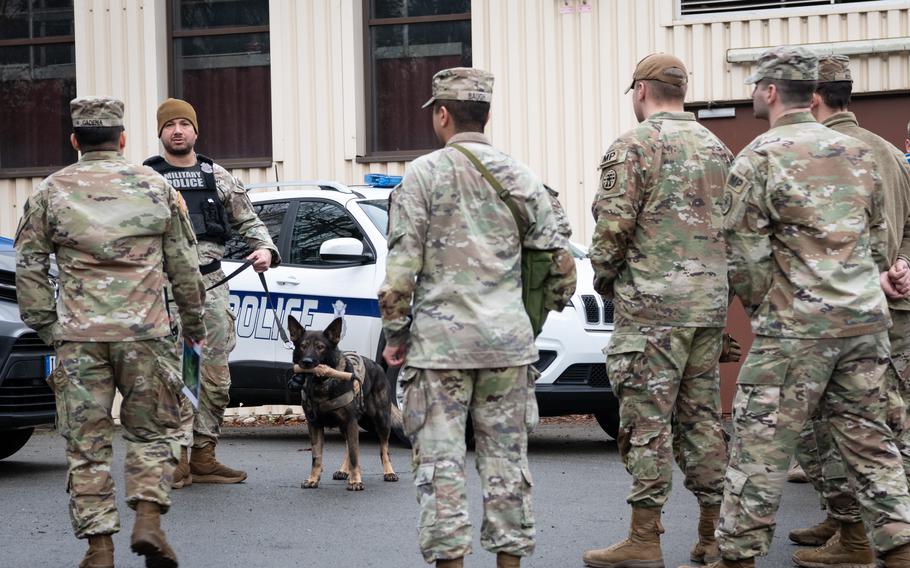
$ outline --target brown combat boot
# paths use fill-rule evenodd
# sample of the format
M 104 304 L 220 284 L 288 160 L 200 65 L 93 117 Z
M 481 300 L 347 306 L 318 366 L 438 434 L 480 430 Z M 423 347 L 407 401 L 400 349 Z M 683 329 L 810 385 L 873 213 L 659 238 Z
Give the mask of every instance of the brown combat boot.
M 520 557 L 508 553 L 502 552 L 497 552 L 497 561 L 496 568 L 520 568 Z
M 905 544 L 884 554 L 883 559 L 883 564 L 884 568 L 907 568 L 910 564 L 910 544 Z
M 586 565 L 597 568 L 618 568 L 624 566 L 633 566 L 637 568 L 664 568 L 659 535 L 664 532 L 660 522 L 661 508 L 632 507 L 632 515 L 631 526 L 628 538 L 607 548 L 586 551 L 583 556 L 583 560 Z
M 435 564 L 436 568 L 463 568 L 463 557 L 452 559 L 437 559 Z
M 131 548 L 134 553 L 145 557 L 145 564 L 147 568 L 178 568 L 176 555 L 167 542 L 164 534 L 160 527 L 160 506 L 156 503 L 145 501 L 138 501 L 136 509 L 136 519 L 131 539 Z
M 114 568 L 114 549 L 112 537 L 109 535 L 93 535 L 88 537 L 89 547 L 81 563 L 79 564 L 79 568 Z
M 190 459 L 190 471 L 193 477 L 193 481 L 197 483 L 207 483 L 228 484 L 239 483 L 243 481 L 247 478 L 246 472 L 232 469 L 217 461 L 215 457 L 215 444 L 210 444 L 199 448 L 194 447 Z
M 715 536 L 715 531 L 719 521 L 720 509 L 720 505 L 713 506 L 702 506 L 700 510 L 700 516 L 698 526 L 698 531 L 699 539 L 690 554 L 690 561 L 703 564 L 716 561 L 720 559 L 720 554 L 717 542 Z
M 723 558 L 704 566 L 687 566 L 689 565 L 678 567 L 681 568 L 755 568 L 755 562 L 754 558 L 749 558 L 737 560 L 723 559 Z
M 839 533 L 835 534 L 824 546 L 810 550 L 799 550 L 792 557 L 793 562 L 799 566 L 806 568 L 875 568 L 875 553 L 871 548 L 862 522 L 854 523 L 841 523 Z
M 172 487 L 174 489 L 179 489 L 191 485 L 193 480 L 188 459 L 188 447 L 181 447 L 181 453 L 180 460 L 174 472 Z
M 839 522 L 828 515 L 825 520 L 811 527 L 802 529 L 795 529 L 789 533 L 789 539 L 796 544 L 808 546 L 822 546 L 826 544 L 837 531 L 839 527 Z

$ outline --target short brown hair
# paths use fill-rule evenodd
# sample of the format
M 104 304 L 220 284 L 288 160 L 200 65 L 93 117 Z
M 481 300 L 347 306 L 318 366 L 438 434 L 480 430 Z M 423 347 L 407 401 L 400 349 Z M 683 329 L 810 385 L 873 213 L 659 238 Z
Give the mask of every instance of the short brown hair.
M 836 81 L 834 82 L 822 82 L 817 85 L 816 91 L 828 107 L 839 110 L 847 108 L 851 100 L 852 90 L 852 81 Z
M 642 80 L 648 86 L 648 90 L 652 98 L 656 101 L 666 102 L 671 101 L 684 101 L 687 90 L 687 83 L 676 85 L 657 80 Z
M 433 112 L 436 113 L 442 107 L 446 107 L 454 122 L 457 131 L 469 131 L 482 132 L 489 118 L 490 102 L 456 100 L 438 99 L 433 102 Z
M 779 94 L 781 102 L 785 108 L 803 107 L 807 107 L 811 104 L 812 96 L 816 90 L 817 85 L 817 81 L 811 80 L 790 80 L 782 79 L 762 78 L 759 83 L 763 86 L 774 84 Z

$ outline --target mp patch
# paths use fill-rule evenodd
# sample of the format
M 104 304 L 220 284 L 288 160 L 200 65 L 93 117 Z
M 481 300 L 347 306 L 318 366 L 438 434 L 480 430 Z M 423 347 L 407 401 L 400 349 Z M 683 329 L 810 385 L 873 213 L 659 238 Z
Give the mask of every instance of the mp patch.
M 749 185 L 746 179 L 735 172 L 731 172 L 727 181 L 727 187 L 731 190 L 737 193 L 742 193 Z
M 603 157 L 599 166 L 599 169 L 603 169 L 615 164 L 622 162 L 625 158 L 626 153 L 625 149 L 621 148 L 619 149 L 610 149 Z

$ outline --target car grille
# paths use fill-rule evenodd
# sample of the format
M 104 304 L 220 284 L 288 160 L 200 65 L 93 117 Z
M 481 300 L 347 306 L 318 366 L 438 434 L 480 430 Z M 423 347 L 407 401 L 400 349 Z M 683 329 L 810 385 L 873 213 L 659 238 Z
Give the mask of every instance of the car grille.
M 584 307 L 586 323 L 593 325 L 604 324 L 612 324 L 614 321 L 614 309 L 613 302 L 600 296 L 600 302 L 598 302 L 598 298 L 593 295 L 583 295 L 581 296 Z M 604 307 L 601 309 L 601 302 Z
M 569 366 L 555 382 L 555 384 L 580 386 L 585 385 L 594 388 L 610 388 L 610 384 L 607 376 L 606 365 L 602 363 L 596 364 L 576 364 Z
M 5 376 L 0 384 L 0 413 L 43 411 L 54 411 L 55 407 L 54 395 L 45 381 L 44 356 L 51 354 L 51 349 L 34 333 L 27 333 L 18 338 L 11 351 Z
M 0 300 L 6 300 L 16 302 L 17 300 L 17 296 L 15 284 L 15 274 L 7 271 L 0 271 Z

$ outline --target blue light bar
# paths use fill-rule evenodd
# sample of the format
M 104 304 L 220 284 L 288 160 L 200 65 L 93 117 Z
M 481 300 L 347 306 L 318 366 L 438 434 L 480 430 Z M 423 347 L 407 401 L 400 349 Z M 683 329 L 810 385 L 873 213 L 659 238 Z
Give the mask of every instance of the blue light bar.
M 364 176 L 364 182 L 368 185 L 378 188 L 392 188 L 398 185 L 402 181 L 402 176 L 397 176 L 382 174 L 371 173 Z

